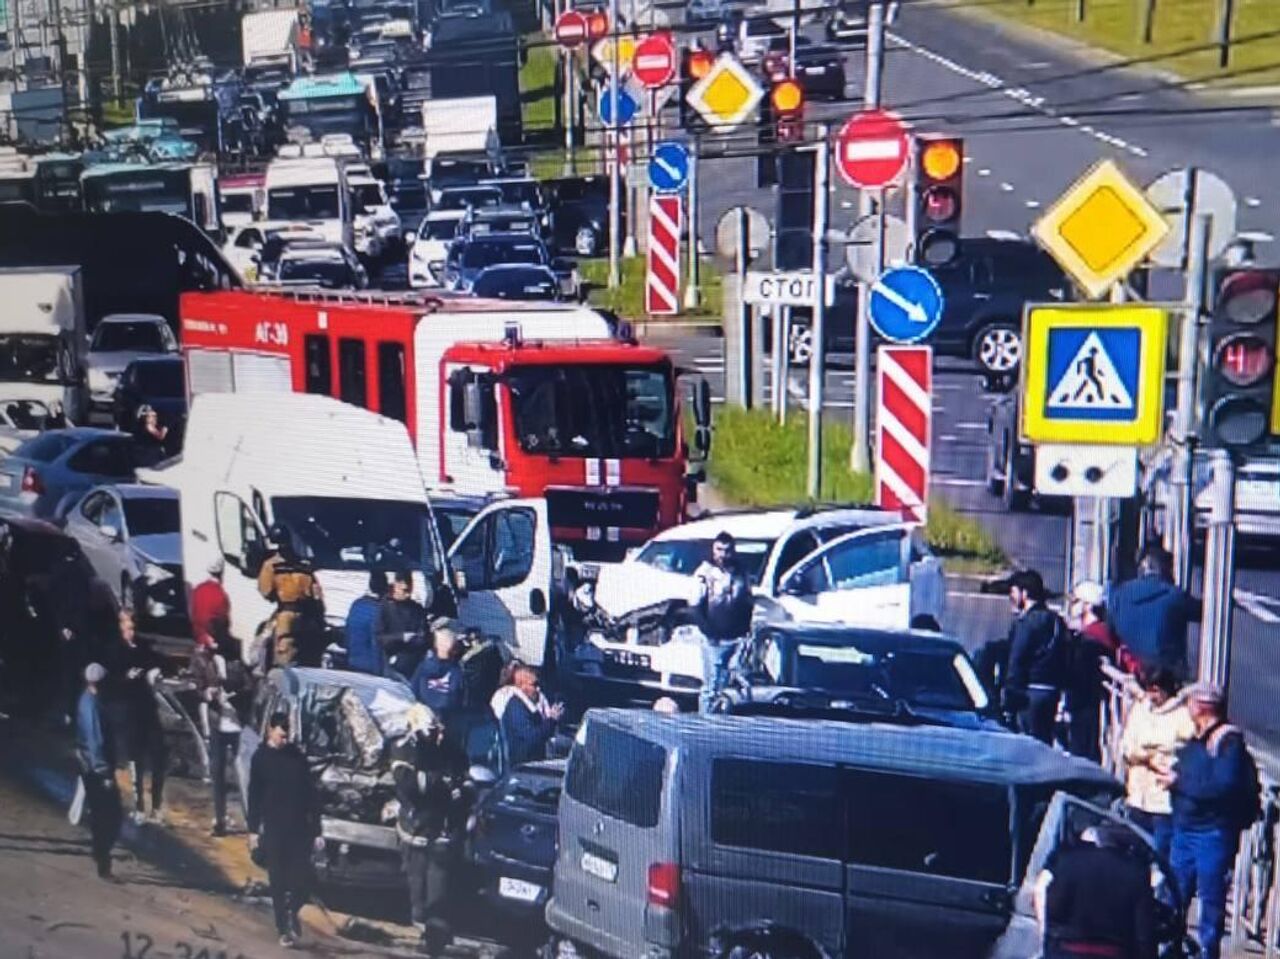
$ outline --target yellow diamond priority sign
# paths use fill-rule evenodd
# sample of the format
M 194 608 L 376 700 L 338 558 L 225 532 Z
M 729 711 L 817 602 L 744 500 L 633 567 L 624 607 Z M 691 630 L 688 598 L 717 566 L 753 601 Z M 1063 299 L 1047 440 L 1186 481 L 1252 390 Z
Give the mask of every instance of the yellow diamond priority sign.
M 1033 227 L 1032 234 L 1091 298 L 1097 299 L 1135 268 L 1162 240 L 1170 227 L 1161 214 L 1147 199 L 1143 191 L 1131 182 L 1112 160 L 1100 162 L 1063 194 Z
M 695 108 L 710 125 L 724 129 L 736 127 L 749 117 L 764 94 L 764 88 L 735 57 L 727 53 L 719 57 L 705 76 L 690 89 L 686 99 L 689 105 Z
M 614 66 L 614 37 L 604 37 L 596 42 L 591 49 L 591 56 L 607 72 L 612 73 Z M 636 38 L 629 35 L 622 35 L 617 38 L 618 52 L 618 65 L 622 74 L 628 74 L 631 70 L 637 43 Z

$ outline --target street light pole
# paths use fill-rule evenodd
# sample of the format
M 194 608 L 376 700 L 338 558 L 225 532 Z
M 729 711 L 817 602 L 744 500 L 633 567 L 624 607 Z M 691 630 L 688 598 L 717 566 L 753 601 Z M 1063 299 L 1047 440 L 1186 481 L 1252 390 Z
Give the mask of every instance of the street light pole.
M 609 92 L 612 123 L 612 149 L 613 161 L 610 171 L 609 250 L 608 288 L 617 288 L 620 284 L 620 263 L 621 225 L 620 221 L 621 189 L 620 169 L 621 153 L 619 89 L 621 72 L 620 67 L 620 41 L 618 0 L 610 0 L 609 25 L 612 38 L 612 75 L 609 79 Z
M 871 472 L 870 441 L 870 412 L 871 396 L 869 304 L 871 284 L 863 280 L 858 283 L 857 311 L 855 333 L 855 368 L 854 439 L 851 455 L 851 469 L 865 473 Z M 863 103 L 864 110 L 878 109 L 881 105 L 885 30 L 885 9 L 883 0 L 871 0 L 868 7 L 866 74 Z M 864 189 L 859 192 L 859 220 L 873 213 L 875 203 L 872 191 Z M 815 340 L 815 352 L 821 352 L 821 340 Z
M 1206 533 L 1203 602 L 1198 678 L 1203 682 L 1210 682 L 1225 690 L 1229 686 L 1235 572 L 1234 567 L 1235 536 L 1234 519 L 1235 491 L 1235 468 L 1230 454 L 1224 450 L 1212 450 L 1209 454 L 1211 500 Z

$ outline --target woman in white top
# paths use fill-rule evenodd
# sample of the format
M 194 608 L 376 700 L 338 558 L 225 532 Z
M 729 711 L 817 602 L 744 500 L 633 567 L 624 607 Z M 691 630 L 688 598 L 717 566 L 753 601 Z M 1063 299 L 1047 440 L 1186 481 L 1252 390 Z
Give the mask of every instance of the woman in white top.
M 1142 676 L 1143 692 L 1130 711 L 1122 733 L 1121 748 L 1126 767 L 1126 800 L 1130 819 L 1152 835 L 1159 851 L 1167 858 L 1172 838 L 1171 798 L 1169 790 L 1160 777 L 1171 769 L 1178 749 L 1195 736 L 1195 728 L 1183 698 L 1178 693 L 1178 678 L 1169 670 L 1157 668 Z

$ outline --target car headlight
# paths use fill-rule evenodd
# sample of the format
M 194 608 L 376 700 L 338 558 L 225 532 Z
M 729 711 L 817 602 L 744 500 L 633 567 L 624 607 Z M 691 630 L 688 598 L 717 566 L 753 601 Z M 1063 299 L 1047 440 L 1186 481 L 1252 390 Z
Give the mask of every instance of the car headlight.
M 147 562 L 144 563 L 142 576 L 149 585 L 155 585 L 171 578 L 174 574 L 158 564 Z

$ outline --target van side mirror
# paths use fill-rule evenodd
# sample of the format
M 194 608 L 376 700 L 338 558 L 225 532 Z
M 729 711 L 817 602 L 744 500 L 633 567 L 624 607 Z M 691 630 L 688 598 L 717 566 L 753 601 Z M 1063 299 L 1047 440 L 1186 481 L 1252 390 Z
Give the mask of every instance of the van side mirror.
M 267 552 L 265 543 L 258 541 L 251 541 L 244 546 L 243 555 L 238 557 L 232 556 L 226 557 L 246 575 L 252 578 L 256 578 L 267 557 Z
M 98 528 L 103 538 L 112 543 L 119 542 L 121 538 L 121 534 L 120 529 L 112 525 L 104 525 Z
M 483 397 L 481 385 L 476 379 L 471 379 L 463 386 L 463 403 L 465 428 L 469 447 L 477 449 L 484 448 L 483 409 Z

